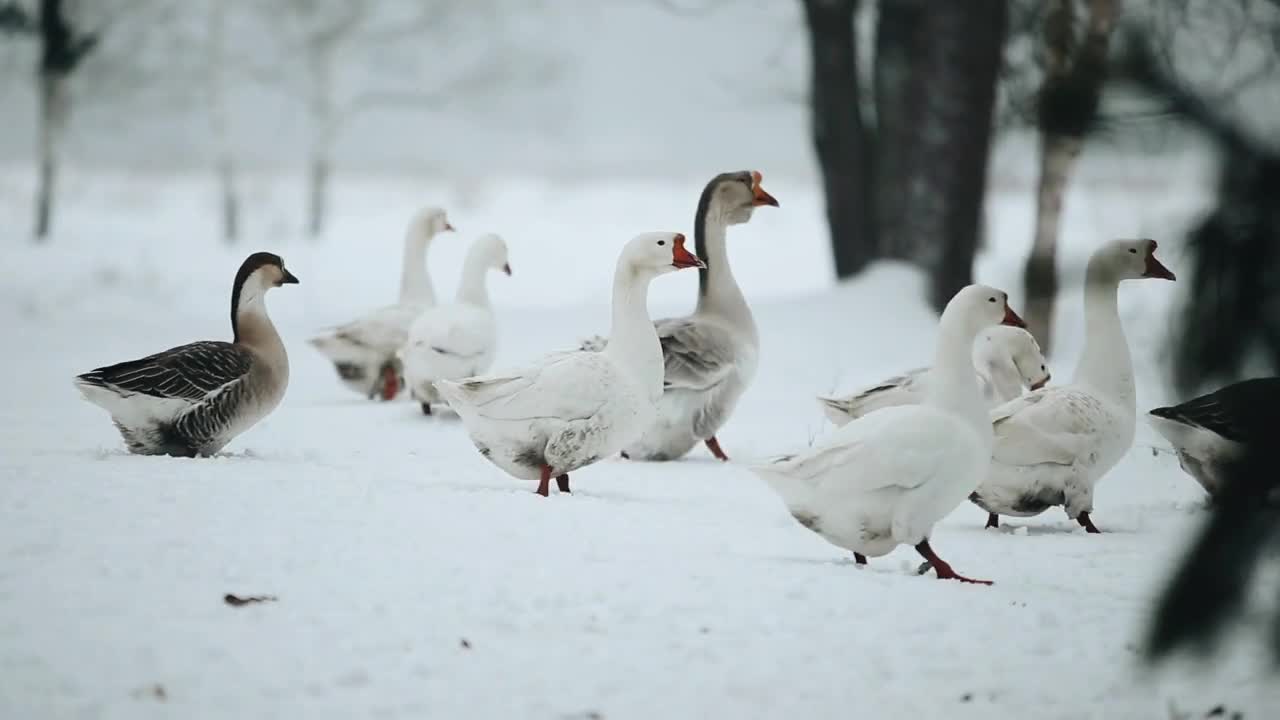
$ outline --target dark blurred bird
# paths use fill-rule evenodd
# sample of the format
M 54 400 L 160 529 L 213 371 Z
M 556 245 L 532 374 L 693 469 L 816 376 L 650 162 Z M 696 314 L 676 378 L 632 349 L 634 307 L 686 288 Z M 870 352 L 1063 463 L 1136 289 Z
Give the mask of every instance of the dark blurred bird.
M 1177 386 L 1188 395 L 1213 382 L 1226 382 L 1238 378 L 1247 356 L 1267 359 L 1273 373 L 1280 367 L 1280 195 L 1280 158 L 1275 149 L 1252 137 L 1196 93 L 1182 86 L 1159 68 L 1140 37 L 1131 35 L 1125 44 L 1128 50 L 1117 66 L 1118 75 L 1167 105 L 1170 112 L 1203 132 L 1219 151 L 1222 163 L 1214 207 L 1187 237 L 1192 260 L 1191 295 L 1180 320 L 1175 359 Z M 1280 548 L 1280 510 L 1264 501 L 1280 486 L 1280 469 L 1267 446 L 1247 445 L 1245 451 L 1221 464 L 1221 490 L 1216 494 L 1209 517 L 1161 596 L 1144 650 L 1152 663 L 1184 647 L 1209 652 L 1230 618 L 1239 615 L 1260 559 L 1272 548 Z M 1275 657 L 1280 662 L 1280 611 L 1278 607 L 1270 638 Z
M 1211 497 L 1220 493 L 1232 462 L 1239 459 L 1246 450 L 1265 451 L 1269 443 L 1273 442 L 1280 424 L 1280 377 L 1250 379 L 1232 384 L 1176 405 L 1152 409 L 1147 414 L 1149 423 L 1172 444 L 1183 470 L 1196 479 Z

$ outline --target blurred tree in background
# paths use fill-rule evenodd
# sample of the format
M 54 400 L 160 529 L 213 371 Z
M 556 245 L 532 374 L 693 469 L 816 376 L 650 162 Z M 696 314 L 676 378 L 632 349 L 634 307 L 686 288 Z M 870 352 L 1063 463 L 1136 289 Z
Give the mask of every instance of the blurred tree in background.
M 1008 9 L 1006 0 L 974 0 L 964 3 L 930 3 L 919 0 L 880 0 L 871 71 L 862 70 L 856 28 L 860 0 L 803 0 L 811 47 L 810 96 L 814 145 L 823 178 L 827 216 L 838 278 L 855 274 L 877 259 L 901 259 L 923 266 L 931 276 L 931 302 L 940 309 L 955 291 L 970 281 L 973 256 L 978 246 L 997 81 L 1005 39 Z

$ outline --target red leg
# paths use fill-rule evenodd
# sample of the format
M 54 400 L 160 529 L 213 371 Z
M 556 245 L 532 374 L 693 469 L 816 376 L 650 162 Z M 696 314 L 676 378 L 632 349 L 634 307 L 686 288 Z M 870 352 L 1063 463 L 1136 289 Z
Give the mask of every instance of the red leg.
M 992 585 L 991 581 L 973 579 L 960 575 L 953 570 L 950 565 L 937 556 L 930 546 L 927 539 L 914 546 L 917 550 L 932 566 L 936 570 L 938 579 L 955 579 L 963 582 L 975 584 Z
M 567 473 L 559 475 L 556 479 L 559 491 L 563 493 L 570 493 L 569 476 Z
M 384 401 L 392 400 L 397 395 L 399 388 L 399 382 L 397 374 L 394 367 L 390 364 L 385 364 L 382 369 L 382 379 L 383 379 L 381 396 Z
M 712 436 L 704 442 L 706 446 L 716 458 L 722 461 L 728 461 L 729 459 L 725 454 L 721 448 L 716 437 Z
M 999 528 L 999 518 L 998 514 L 990 512 L 984 529 L 989 528 Z
M 1082 512 L 1077 516 L 1077 521 L 1081 526 L 1085 528 L 1087 533 L 1102 533 L 1093 523 L 1088 512 Z
M 859 565 L 867 565 L 867 560 L 866 556 L 860 553 L 854 552 L 855 563 Z
M 536 493 L 544 497 L 549 496 L 549 483 L 551 476 L 551 466 L 543 465 L 541 469 L 540 482 Z

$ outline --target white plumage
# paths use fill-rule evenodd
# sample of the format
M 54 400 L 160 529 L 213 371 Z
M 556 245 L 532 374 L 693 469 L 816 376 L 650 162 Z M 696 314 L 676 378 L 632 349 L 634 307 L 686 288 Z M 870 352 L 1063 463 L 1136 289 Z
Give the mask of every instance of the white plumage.
M 992 434 L 971 360 L 972 341 L 982 329 L 1003 322 L 1022 323 L 1008 307 L 1005 292 L 973 284 L 956 294 L 941 316 L 932 381 L 922 403 L 880 409 L 847 423 L 806 451 L 751 468 L 780 495 L 795 520 L 837 546 L 853 551 L 859 564 L 869 556 L 882 556 L 901 544 L 912 545 L 937 569 L 939 578 L 969 579 L 957 574 L 934 553 L 927 540 L 935 523 L 959 505 L 981 480 L 989 463 Z
M 330 329 L 324 334 L 310 339 L 309 343 L 331 360 L 340 379 L 346 387 L 370 398 L 393 399 L 403 385 L 396 353 L 406 342 L 410 325 L 427 308 L 435 305 L 435 293 L 425 264 L 429 243 L 440 232 L 454 230 L 444 211 L 430 206 L 416 214 L 411 221 L 406 232 L 399 299 L 396 304 L 376 309 L 353 321 Z
M 487 234 L 473 242 L 463 266 L 461 280 L 455 302 L 425 309 L 410 326 L 405 344 L 398 352 L 406 384 L 414 399 L 421 403 L 425 413 L 430 414 L 431 404 L 440 401 L 433 384 L 439 380 L 451 380 L 478 375 L 490 370 L 496 350 L 496 325 L 485 282 L 487 271 L 496 270 L 511 274 L 506 244 L 498 235 Z
M 1010 326 L 998 326 L 984 330 L 974 342 L 973 360 L 984 399 L 989 407 L 993 408 L 1021 395 L 1024 387 L 1034 390 L 1044 386 L 1050 379 L 1045 360 L 1034 337 L 1024 329 Z M 881 408 L 920 403 L 924 399 L 929 383 L 929 368 L 923 366 L 884 380 L 849 396 L 817 398 L 827 416 L 834 424 L 841 425 Z
M 684 235 L 669 233 L 645 233 L 627 243 L 616 266 L 613 294 L 611 339 L 605 351 L 557 352 L 522 370 L 456 381 L 439 380 L 435 387 L 463 421 L 474 444 L 484 457 L 516 478 L 539 480 L 538 494 L 547 495 L 549 479 L 556 476 L 561 491 L 569 491 L 568 473 L 616 452 L 635 437 L 653 417 L 656 402 L 661 395 L 663 370 L 661 349 L 646 307 L 647 287 L 652 277 L 683 267 L 701 267 L 701 263 L 683 248 Z
M 998 515 L 1032 516 L 1059 505 L 1088 532 L 1099 532 L 1090 519 L 1095 485 L 1131 448 L 1136 425 L 1136 394 L 1131 359 L 1118 311 L 1118 286 L 1122 280 L 1148 278 L 1174 279 L 1174 275 L 1154 257 L 1155 240 L 1111 241 L 1094 252 L 1087 267 L 1084 292 L 1086 342 L 1072 383 L 1035 391 L 993 409 L 990 415 L 994 433 L 992 463 L 986 477 L 970 499 L 989 513 L 988 527 L 998 526 Z

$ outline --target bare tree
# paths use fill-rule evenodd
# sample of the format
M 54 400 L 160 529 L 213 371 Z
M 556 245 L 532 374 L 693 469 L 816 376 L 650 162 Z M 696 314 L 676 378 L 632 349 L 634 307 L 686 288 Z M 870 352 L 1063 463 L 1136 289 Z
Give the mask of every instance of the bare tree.
M 208 118 L 215 145 L 214 160 L 218 182 L 223 238 L 229 244 L 238 240 L 240 227 L 240 207 L 237 183 L 237 164 L 232 142 L 228 104 L 227 60 L 225 51 L 227 3 L 221 0 L 215 0 L 209 4 L 208 30 L 207 34 L 208 52 L 206 63 L 208 94 Z
M 874 218 L 872 147 L 860 106 L 855 19 L 859 4 L 858 0 L 803 0 L 810 38 L 811 56 L 811 118 L 814 146 L 823 177 L 826 211 L 837 275 L 842 278 L 853 275 L 880 256 Z
M 904 226 L 906 161 L 915 114 L 911 104 L 910 86 L 917 45 L 917 34 L 923 29 L 922 16 L 927 10 L 922 0 L 880 0 L 878 4 L 873 72 L 874 110 L 876 135 L 875 150 L 876 223 L 880 254 L 884 257 L 914 261 L 915 244 Z
M 903 259 L 921 266 L 931 274 L 931 301 L 939 310 L 954 292 L 969 281 L 980 232 L 995 89 L 1007 24 L 1006 0 L 937 4 L 914 0 L 879 0 L 872 72 L 860 72 L 856 20 L 861 4 L 856 0 L 803 0 L 810 40 L 812 67 L 810 98 L 815 148 L 822 171 L 832 247 L 838 277 L 850 276 L 879 258 Z
M 930 303 L 940 310 L 958 290 L 971 282 L 973 261 L 979 242 L 995 97 L 995 88 L 1004 45 L 1008 11 L 1006 0 L 972 0 L 931 6 L 919 19 L 921 41 L 914 49 L 916 59 L 910 79 L 910 108 L 916 120 L 908 126 L 906 170 L 903 174 L 904 225 L 916 247 L 914 258 L 931 273 Z
M 70 100 L 67 89 L 67 80 L 97 43 L 99 37 L 93 33 L 81 33 L 72 26 L 63 0 L 40 0 L 38 27 L 41 44 L 41 57 L 37 76 L 39 101 L 38 106 L 38 128 L 37 159 L 38 177 L 35 204 L 35 218 L 34 233 L 37 241 L 45 241 L 51 231 L 59 154 L 70 111 Z
M 474 95 L 516 83 L 527 85 L 544 82 L 551 76 L 555 63 L 540 55 L 523 56 L 517 51 L 482 53 L 460 73 L 437 77 L 431 71 L 417 72 L 426 46 L 446 47 L 455 28 L 451 23 L 484 17 L 489 22 L 498 6 L 480 2 L 456 3 L 445 0 L 427 0 L 408 4 L 416 15 L 391 21 L 375 12 L 383 5 L 372 0 L 289 0 L 280 35 L 297 37 L 298 53 L 302 57 L 305 94 L 303 99 L 312 127 L 307 163 L 306 222 L 309 235 L 317 238 L 323 231 L 328 212 L 329 182 L 333 173 L 333 152 L 338 140 L 355 119 L 366 113 L 389 110 L 440 110 L 465 93 Z M 346 55 L 398 48 L 405 67 L 353 92 L 344 92 L 338 72 Z M 278 6 L 275 2 L 262 5 L 271 14 Z M 501 17 L 517 17 L 520 11 L 507 11 Z
M 1053 310 L 1058 288 L 1056 270 L 1057 242 L 1065 192 L 1071 170 L 1083 147 L 1086 135 L 1094 123 L 1105 78 L 1109 41 L 1120 10 L 1120 0 L 1089 0 L 1087 23 L 1082 44 L 1076 41 L 1074 0 L 1052 0 L 1044 21 L 1043 31 L 1046 71 L 1037 104 L 1037 115 L 1040 132 L 1040 160 L 1035 231 L 1032 248 L 1024 270 L 1026 297 L 1026 323 L 1046 354 L 1051 350 Z

